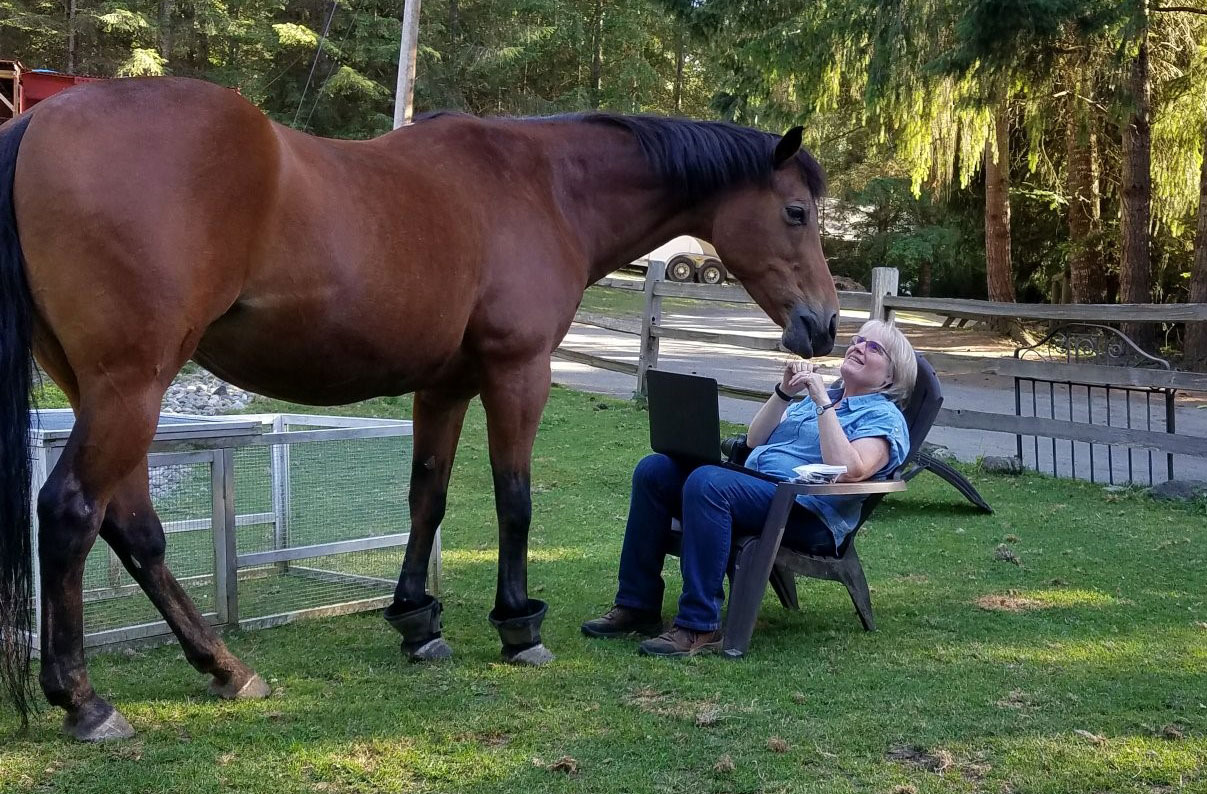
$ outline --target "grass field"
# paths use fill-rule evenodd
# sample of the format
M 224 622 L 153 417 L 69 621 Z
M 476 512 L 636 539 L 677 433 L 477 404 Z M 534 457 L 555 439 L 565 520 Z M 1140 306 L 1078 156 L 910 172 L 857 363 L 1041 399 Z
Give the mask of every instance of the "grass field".
M 544 634 L 559 660 L 538 671 L 499 664 L 497 637 L 485 620 L 495 589 L 495 530 L 482 410 L 471 408 L 453 480 L 445 536 L 445 624 L 457 658 L 434 668 L 403 663 L 395 636 L 375 614 L 329 619 L 229 637 L 231 647 L 277 687 L 270 700 L 244 703 L 214 702 L 176 647 L 93 658 L 93 684 L 128 716 L 140 737 L 122 744 L 82 747 L 57 736 L 61 714 L 45 709 L 21 737 L 10 714 L 0 715 L 0 791 L 107 792 L 808 792 L 1207 792 L 1207 507 L 1157 505 L 1138 493 L 1107 494 L 1100 486 L 1028 475 L 1010 479 L 969 473 L 998 514 L 975 515 L 952 488 L 926 474 L 884 503 L 859 538 L 881 631 L 864 633 L 840 585 L 801 581 L 802 612 L 789 614 L 768 598 L 748 658 L 735 663 L 711 657 L 682 662 L 639 658 L 631 642 L 586 640 L 576 626 L 610 604 L 632 466 L 646 450 L 646 416 L 634 405 L 555 388 L 535 451 L 530 577 L 532 594 L 551 603 Z M 352 415 L 407 416 L 408 399 L 384 399 L 344 409 Z M 668 592 L 677 592 L 678 576 L 668 570 Z

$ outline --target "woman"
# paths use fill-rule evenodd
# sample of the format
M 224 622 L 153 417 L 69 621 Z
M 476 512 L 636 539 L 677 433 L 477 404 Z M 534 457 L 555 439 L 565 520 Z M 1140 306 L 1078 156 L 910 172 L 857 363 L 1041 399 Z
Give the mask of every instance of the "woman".
M 639 463 L 634 472 L 629 514 L 620 562 L 619 587 L 614 606 L 605 616 L 583 623 L 582 632 L 593 637 L 652 636 L 638 647 L 641 654 L 676 657 L 719 651 L 721 645 L 720 615 L 724 597 L 723 585 L 733 534 L 759 534 L 774 496 L 775 484 L 719 465 L 693 467 L 660 454 L 650 454 Z M 896 326 L 876 320 L 865 323 L 849 345 L 841 366 L 842 385 L 829 391 L 808 361 L 792 362 L 785 368 L 782 379 L 750 424 L 746 442 L 753 448 L 745 466 L 786 479 L 794 477 L 793 467 L 816 462 L 847 466 L 839 481 L 856 482 L 887 475 L 903 462 L 908 452 L 908 430 L 899 406 L 907 400 L 917 374 L 913 348 Z M 858 521 L 861 498 L 799 496 L 787 525 L 782 543 L 801 552 L 833 555 Z M 662 634 L 661 609 L 664 585 L 661 574 L 672 517 L 680 517 L 683 534 L 681 565 L 684 586 L 672 629 Z M 795 403 L 792 398 L 803 392 L 807 397 Z

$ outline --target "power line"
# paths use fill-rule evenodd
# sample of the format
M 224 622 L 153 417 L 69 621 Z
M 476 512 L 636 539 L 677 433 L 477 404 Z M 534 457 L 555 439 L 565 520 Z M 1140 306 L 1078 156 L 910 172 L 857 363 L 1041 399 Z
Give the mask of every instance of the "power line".
M 332 6 L 317 46 L 315 56 L 305 85 L 301 96 L 299 100 L 299 104 L 293 122 L 293 126 L 296 127 L 308 88 L 311 83 L 324 44 L 326 40 L 335 11 L 338 4 L 338 0 L 332 0 Z

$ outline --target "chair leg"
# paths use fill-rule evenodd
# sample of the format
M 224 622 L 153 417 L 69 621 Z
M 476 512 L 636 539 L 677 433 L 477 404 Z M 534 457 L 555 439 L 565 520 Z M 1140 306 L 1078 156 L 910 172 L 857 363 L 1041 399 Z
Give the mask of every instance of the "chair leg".
M 794 610 L 799 610 L 799 603 L 795 577 L 791 571 L 776 564 L 772 571 L 769 582 L 784 608 Z
M 737 553 L 722 652 L 725 657 L 740 658 L 748 649 L 762 599 L 772 572 L 793 501 L 791 489 L 777 488 L 762 531 L 757 542 L 746 542 Z
M 846 587 L 865 630 L 870 631 L 876 630 L 869 590 L 861 563 L 855 551 L 852 547 L 844 559 L 840 569 L 843 583 Z
M 923 469 L 931 471 L 953 486 L 971 503 L 986 514 L 993 514 L 993 510 L 976 489 L 963 475 L 944 462 L 922 452 L 917 460 Z

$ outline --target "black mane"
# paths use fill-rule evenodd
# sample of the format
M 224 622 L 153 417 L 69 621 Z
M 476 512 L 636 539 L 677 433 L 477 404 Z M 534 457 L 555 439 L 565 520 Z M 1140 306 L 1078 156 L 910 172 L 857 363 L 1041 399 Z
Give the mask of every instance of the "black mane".
M 618 127 L 632 133 L 651 165 L 681 193 L 700 197 L 730 186 L 746 183 L 766 184 L 772 176 L 774 149 L 781 136 L 726 122 L 706 122 L 656 116 L 592 113 L 571 117 L 586 123 Z M 825 192 L 825 173 L 811 153 L 802 147 L 794 158 L 816 202 Z
M 681 194 L 699 198 L 731 186 L 749 183 L 766 184 L 772 176 L 774 149 L 781 136 L 726 122 L 701 121 L 645 115 L 626 115 L 606 113 L 586 113 L 524 119 L 523 121 L 567 121 L 616 127 L 625 130 L 634 136 L 651 166 Z M 824 196 L 826 184 L 824 171 L 809 151 L 802 147 L 794 158 L 815 201 Z M 438 111 L 420 115 L 415 121 L 428 120 L 450 115 L 467 115 L 449 111 Z

